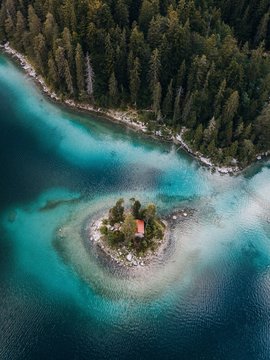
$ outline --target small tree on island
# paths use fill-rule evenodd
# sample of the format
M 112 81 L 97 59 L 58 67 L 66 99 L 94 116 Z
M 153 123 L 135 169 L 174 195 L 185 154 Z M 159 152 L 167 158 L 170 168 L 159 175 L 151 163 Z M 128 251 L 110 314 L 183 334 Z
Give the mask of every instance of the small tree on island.
M 146 224 L 147 225 L 153 221 L 156 217 L 156 206 L 153 204 L 149 204 L 143 211 L 143 219 L 145 220 Z
M 122 233 L 124 234 L 126 243 L 130 243 L 133 239 L 134 240 L 137 227 L 136 222 L 132 214 L 127 214 L 125 218 L 124 222 L 121 228 Z
M 141 204 L 138 200 L 135 200 L 132 206 L 132 213 L 135 219 L 139 219 L 140 218 L 140 214 Z
M 109 221 L 112 226 L 117 223 L 123 222 L 124 220 L 124 208 L 123 203 L 124 205 L 124 198 L 123 200 L 122 198 L 117 201 L 115 206 L 114 207 L 110 209 L 109 216 Z

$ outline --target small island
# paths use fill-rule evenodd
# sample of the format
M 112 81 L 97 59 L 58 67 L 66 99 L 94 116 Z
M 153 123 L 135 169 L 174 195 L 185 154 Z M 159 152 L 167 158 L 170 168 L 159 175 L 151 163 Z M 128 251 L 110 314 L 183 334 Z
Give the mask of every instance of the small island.
M 133 198 L 130 201 L 129 206 L 124 207 L 124 199 L 120 198 L 116 203 L 109 211 L 108 215 L 93 223 L 89 230 L 90 239 L 98 243 L 105 253 L 119 264 L 131 266 L 144 266 L 146 261 L 152 256 L 157 254 L 158 250 L 164 242 L 167 230 L 167 225 L 165 221 L 160 219 L 157 214 L 156 206 L 151 203 L 143 207 L 139 201 Z

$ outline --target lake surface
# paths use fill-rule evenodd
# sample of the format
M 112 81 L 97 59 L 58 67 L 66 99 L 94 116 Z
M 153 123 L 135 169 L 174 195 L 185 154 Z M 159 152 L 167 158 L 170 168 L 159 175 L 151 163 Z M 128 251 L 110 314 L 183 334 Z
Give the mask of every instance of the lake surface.
M 268 163 L 262 163 L 235 177 L 214 174 L 171 145 L 160 144 L 115 124 L 62 109 L 48 101 L 28 78 L 4 56 L 0 56 L 0 268 L 0 359 L 238 359 L 270 359 L 270 169 Z M 119 278 L 101 265 L 81 241 L 76 224 L 86 215 L 90 217 L 109 207 L 120 196 L 127 200 L 136 195 L 142 202 L 155 201 L 161 213 L 167 213 L 177 208 L 188 207 L 196 209 L 194 217 L 186 222 L 175 225 L 173 246 L 167 260 L 140 280 Z M 60 225 L 68 228 L 68 241 L 56 242 L 56 232 Z

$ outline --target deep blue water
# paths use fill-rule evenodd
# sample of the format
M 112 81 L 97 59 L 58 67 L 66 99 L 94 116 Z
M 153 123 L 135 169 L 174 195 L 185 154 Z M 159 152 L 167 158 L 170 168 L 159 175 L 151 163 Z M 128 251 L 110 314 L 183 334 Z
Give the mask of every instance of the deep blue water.
M 240 359 L 270 359 L 269 331 L 270 319 L 270 223 L 270 203 L 269 166 L 266 162 L 236 177 L 213 174 L 170 145 L 160 144 L 115 124 L 64 110 L 46 100 L 32 82 L 2 55 L 0 59 L 0 269 L 0 359 Z M 165 264 L 138 280 L 126 281 L 104 270 L 94 257 L 88 254 L 80 240 L 76 224 L 87 211 L 93 216 L 121 196 L 127 200 L 134 195 L 143 201 L 156 201 L 161 213 L 183 206 L 196 208 L 196 216 L 185 225 L 176 226 L 171 257 Z M 55 230 L 64 223 L 69 233 L 69 240 L 55 246 Z M 49 201 L 56 201 L 57 205 L 46 209 Z

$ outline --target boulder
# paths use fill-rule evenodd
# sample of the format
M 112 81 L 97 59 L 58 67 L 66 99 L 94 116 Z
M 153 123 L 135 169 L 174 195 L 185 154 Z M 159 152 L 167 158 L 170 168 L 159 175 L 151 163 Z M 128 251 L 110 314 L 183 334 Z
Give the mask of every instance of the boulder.
M 126 258 L 129 262 L 132 261 L 132 254 L 129 253 L 126 257 Z

